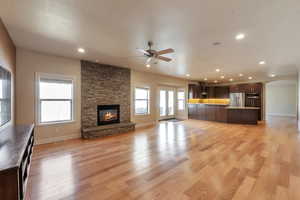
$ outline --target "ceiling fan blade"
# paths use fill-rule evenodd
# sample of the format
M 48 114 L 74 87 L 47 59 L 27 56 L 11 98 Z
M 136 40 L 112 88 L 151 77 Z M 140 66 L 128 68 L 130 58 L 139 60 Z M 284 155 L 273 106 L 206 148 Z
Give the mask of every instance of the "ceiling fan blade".
M 148 64 L 151 62 L 152 58 L 153 57 L 149 57 L 146 62 Z
M 170 48 L 168 49 L 162 50 L 157 52 L 157 55 L 161 55 L 171 53 L 175 52 L 174 51 L 174 49 Z
M 157 58 L 167 62 L 170 62 L 172 59 L 162 56 L 158 56 Z
M 149 52 L 145 51 L 147 50 L 141 49 L 137 49 L 137 50 L 146 55 L 149 55 L 150 56 Z

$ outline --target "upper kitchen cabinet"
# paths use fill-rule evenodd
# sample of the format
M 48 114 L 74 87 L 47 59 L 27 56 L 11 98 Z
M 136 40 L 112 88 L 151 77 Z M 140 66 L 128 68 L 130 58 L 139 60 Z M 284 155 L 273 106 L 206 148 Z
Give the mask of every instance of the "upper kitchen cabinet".
M 188 87 L 188 98 L 190 99 L 194 99 L 199 98 L 198 95 L 199 97 L 198 85 L 194 84 L 189 84 Z
M 262 84 L 260 83 L 250 83 L 252 84 L 247 84 L 247 86 L 248 86 L 246 91 L 244 92 L 247 93 L 261 93 L 262 88 Z
M 230 85 L 229 89 L 230 91 L 230 93 L 239 93 L 241 91 L 240 86 L 241 85 Z
M 262 88 L 262 84 L 260 83 L 248 83 L 246 84 L 231 85 L 230 88 L 230 93 L 247 93 L 245 94 L 250 93 L 261 93 Z
M 198 84 L 189 84 L 189 99 L 200 99 L 209 98 L 211 99 L 216 98 L 220 99 L 229 98 L 229 87 L 227 86 L 208 86 L 200 83 Z
M 215 87 L 211 86 L 209 87 L 207 87 L 207 98 L 211 99 L 214 98 L 215 98 Z
M 213 98 L 219 98 L 223 99 L 225 98 L 229 98 L 229 87 L 227 86 L 217 86 L 219 87 L 214 87 L 215 89 L 214 88 L 215 92 L 215 97 Z
M 188 94 L 189 99 L 200 99 L 207 98 L 207 88 L 204 83 L 201 83 L 197 84 L 189 84 L 189 92 L 189 96 Z

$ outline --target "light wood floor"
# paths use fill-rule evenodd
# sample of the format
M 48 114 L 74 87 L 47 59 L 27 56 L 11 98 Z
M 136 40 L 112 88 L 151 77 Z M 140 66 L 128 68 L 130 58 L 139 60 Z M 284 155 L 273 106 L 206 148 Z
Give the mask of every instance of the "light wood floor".
M 95 140 L 83 140 L 77 139 L 59 143 L 35 146 L 27 196 L 28 200 L 39 200 L 78 199 L 91 200 L 106 199 L 110 200 L 147 199 L 172 200 L 180 199 L 223 200 L 229 199 L 240 200 L 300 200 L 300 142 L 295 119 L 291 118 L 271 118 L 266 124 L 262 123 L 257 126 L 245 125 L 234 125 L 192 120 L 181 122 L 161 122 L 157 127 L 140 130 L 127 134 Z

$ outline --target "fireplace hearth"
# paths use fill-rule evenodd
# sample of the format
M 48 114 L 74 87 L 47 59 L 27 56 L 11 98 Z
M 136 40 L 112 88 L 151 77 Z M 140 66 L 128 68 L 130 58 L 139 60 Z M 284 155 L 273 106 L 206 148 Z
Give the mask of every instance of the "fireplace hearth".
M 98 126 L 112 124 L 116 123 L 120 123 L 120 105 L 98 105 L 97 108 L 98 122 Z

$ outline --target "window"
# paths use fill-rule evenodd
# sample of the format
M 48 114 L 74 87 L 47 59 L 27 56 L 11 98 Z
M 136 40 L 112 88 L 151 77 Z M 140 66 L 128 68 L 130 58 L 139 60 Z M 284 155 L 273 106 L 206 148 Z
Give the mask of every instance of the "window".
M 149 106 L 149 89 L 147 88 L 135 88 L 135 114 L 138 115 L 146 115 L 150 113 Z
M 174 106 L 175 108 L 174 103 L 174 91 L 170 90 L 168 92 L 168 115 L 171 116 L 169 115 L 174 115 Z
M 178 91 L 177 96 L 178 105 L 177 103 L 178 106 L 178 110 L 185 110 L 185 95 L 184 91 Z
M 74 91 L 74 81 L 72 78 L 68 78 L 59 76 L 47 75 L 39 75 L 38 80 L 37 98 L 38 108 L 37 107 L 38 113 L 38 123 L 41 124 L 68 122 L 73 121 L 74 105 L 74 99 L 73 95 Z
M 2 126 L 11 120 L 11 75 L 9 71 L 0 66 L 0 126 Z
M 166 90 L 160 90 L 160 115 L 161 117 L 166 116 L 167 111 L 167 107 L 166 102 L 167 104 Z

